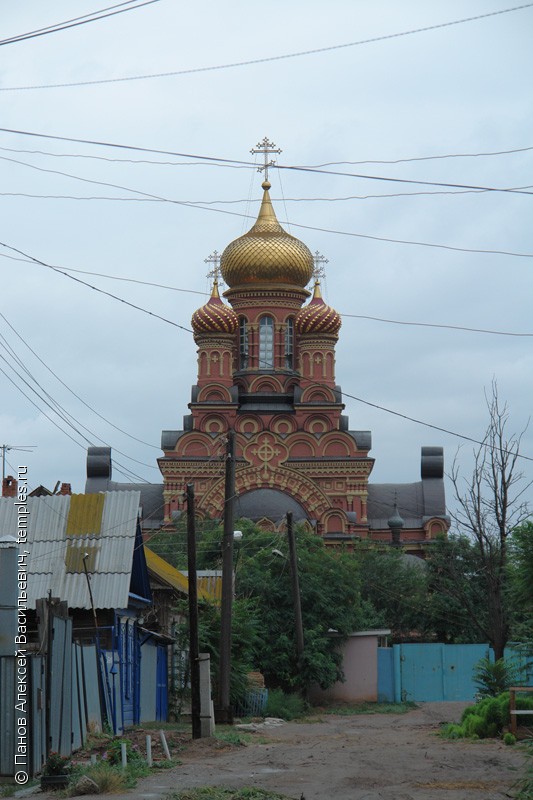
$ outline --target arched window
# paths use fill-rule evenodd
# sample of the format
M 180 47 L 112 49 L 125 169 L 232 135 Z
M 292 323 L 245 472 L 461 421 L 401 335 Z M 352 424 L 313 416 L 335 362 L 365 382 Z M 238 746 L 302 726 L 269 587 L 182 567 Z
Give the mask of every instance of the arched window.
M 258 369 L 274 369 L 274 322 L 272 318 L 268 316 L 262 316 L 259 322 L 259 360 Z
M 290 318 L 286 321 L 285 338 L 285 369 L 293 369 L 294 359 L 294 320 Z
M 249 357 L 249 346 L 247 324 L 246 318 L 242 317 L 239 320 L 239 365 L 240 369 L 245 369 L 248 367 Z

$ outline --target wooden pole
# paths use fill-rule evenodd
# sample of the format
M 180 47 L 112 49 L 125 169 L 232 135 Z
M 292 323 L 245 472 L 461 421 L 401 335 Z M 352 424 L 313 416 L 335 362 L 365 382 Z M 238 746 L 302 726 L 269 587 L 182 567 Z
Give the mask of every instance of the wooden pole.
M 304 649 L 304 638 L 301 605 L 296 547 L 293 525 L 293 517 L 292 512 L 287 512 L 287 534 L 289 549 L 289 556 L 291 576 L 291 581 L 295 621 L 296 646 L 299 665 L 301 661 Z
M 231 648 L 233 589 L 233 538 L 234 516 L 235 478 L 235 435 L 231 429 L 228 433 L 226 453 L 225 488 L 224 522 L 222 552 L 222 587 L 221 610 L 221 628 L 218 705 L 216 712 L 216 721 L 225 724 L 233 724 L 233 717 L 230 700 Z
M 187 544 L 188 566 L 189 623 L 189 652 L 191 696 L 192 738 L 196 739 L 201 737 L 200 676 L 198 626 L 196 552 L 195 517 L 194 488 L 193 484 L 187 484 L 186 490 L 187 510 Z

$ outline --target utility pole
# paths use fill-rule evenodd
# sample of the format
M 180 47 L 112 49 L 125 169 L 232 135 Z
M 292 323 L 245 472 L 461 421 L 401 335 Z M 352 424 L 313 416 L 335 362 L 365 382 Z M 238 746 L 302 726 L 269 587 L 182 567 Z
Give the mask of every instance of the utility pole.
M 187 512 L 187 540 L 188 574 L 189 627 L 189 651 L 191 695 L 192 738 L 197 739 L 201 737 L 200 669 L 199 654 L 198 623 L 197 586 L 196 555 L 195 517 L 194 490 L 194 484 L 187 484 L 186 490 Z
M 299 585 L 298 568 L 296 546 L 293 527 L 293 516 L 292 512 L 287 512 L 286 516 L 287 520 L 287 534 L 289 549 L 289 559 L 291 575 L 291 582 L 293 599 L 295 622 L 296 646 L 299 665 L 302 659 L 304 648 L 304 638 Z
M 29 452 L 37 446 L 16 446 L 5 444 L 0 445 L 0 449 L 2 452 L 2 483 L 5 478 L 6 453 L 11 450 L 19 450 L 23 452 Z
M 234 516 L 235 478 L 235 434 L 231 429 L 228 433 L 226 453 L 224 517 L 222 552 L 222 587 L 221 610 L 221 627 L 218 704 L 216 711 L 216 723 L 233 724 L 233 717 L 230 700 L 231 648 L 231 640 L 233 593 L 233 538 Z

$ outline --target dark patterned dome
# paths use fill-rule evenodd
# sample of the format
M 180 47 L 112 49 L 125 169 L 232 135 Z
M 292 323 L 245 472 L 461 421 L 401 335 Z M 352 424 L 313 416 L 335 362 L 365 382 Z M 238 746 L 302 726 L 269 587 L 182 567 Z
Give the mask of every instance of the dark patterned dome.
M 325 334 L 332 334 L 337 335 L 340 329 L 342 322 L 340 314 L 325 303 L 321 295 L 318 280 L 315 284 L 313 297 L 310 303 L 302 308 L 296 316 L 295 325 L 297 333 L 301 335 L 318 333 Z
M 191 320 L 192 327 L 195 335 L 206 333 L 224 333 L 233 334 L 237 330 L 238 324 L 238 318 L 235 312 L 221 301 L 219 294 L 217 281 L 215 281 L 213 287 L 212 294 L 208 302 L 194 313 Z
M 263 199 L 257 221 L 247 233 L 231 242 L 225 249 L 221 258 L 221 272 L 225 282 L 231 287 L 250 284 L 267 283 L 281 283 L 305 287 L 311 279 L 314 265 L 312 254 L 305 244 L 285 231 L 278 222 L 269 195 L 270 182 L 266 181 L 262 184 L 264 191 Z

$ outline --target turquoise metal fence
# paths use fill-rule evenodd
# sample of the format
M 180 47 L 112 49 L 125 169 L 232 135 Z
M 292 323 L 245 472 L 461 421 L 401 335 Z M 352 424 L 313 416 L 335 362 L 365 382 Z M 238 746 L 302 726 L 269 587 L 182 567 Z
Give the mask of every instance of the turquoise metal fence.
M 474 666 L 482 657 L 491 657 L 491 651 L 488 644 L 475 644 L 451 645 L 436 643 L 425 644 L 399 644 L 389 648 L 378 648 L 378 697 L 379 701 L 473 701 L 477 690 L 472 678 Z

